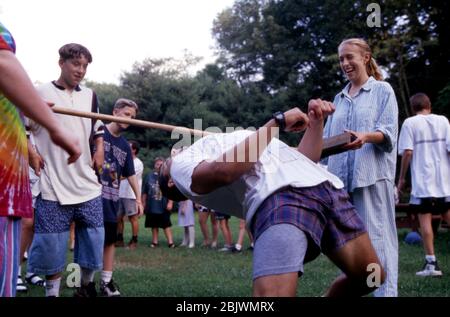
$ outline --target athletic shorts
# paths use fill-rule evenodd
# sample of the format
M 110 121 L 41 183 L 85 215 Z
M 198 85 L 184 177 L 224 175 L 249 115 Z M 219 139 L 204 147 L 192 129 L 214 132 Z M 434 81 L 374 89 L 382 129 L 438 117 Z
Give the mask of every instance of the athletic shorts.
M 120 198 L 119 200 L 118 209 L 118 217 L 127 216 L 129 217 L 138 214 L 137 204 L 135 199 L 124 198 Z
M 148 228 L 160 228 L 164 229 L 172 226 L 172 224 L 170 218 L 171 215 L 169 211 L 164 211 L 164 212 L 156 214 L 157 213 L 150 213 L 146 214 L 145 221 L 145 227 Z
M 104 222 L 105 233 L 105 237 L 104 244 L 106 246 L 114 244 L 117 242 L 117 231 L 118 223 L 116 222 Z
M 215 219 L 218 220 L 230 219 L 231 217 L 230 215 L 222 213 L 216 211 L 215 214 Z
M 431 213 L 437 215 L 445 213 L 450 210 L 450 196 L 448 197 L 436 198 L 434 197 L 418 198 L 411 195 L 410 200 L 410 205 L 412 209 L 415 213 L 424 214 Z

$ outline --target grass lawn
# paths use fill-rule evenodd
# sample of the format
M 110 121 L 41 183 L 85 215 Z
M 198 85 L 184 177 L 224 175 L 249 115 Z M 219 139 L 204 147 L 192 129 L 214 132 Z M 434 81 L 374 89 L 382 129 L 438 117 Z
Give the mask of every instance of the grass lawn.
M 140 220 L 139 248 L 132 251 L 125 248 L 117 248 L 116 263 L 113 278 L 118 283 L 122 296 L 145 297 L 163 296 L 172 297 L 246 297 L 251 296 L 252 251 L 247 250 L 249 243 L 247 236 L 244 242 L 244 251 L 240 253 L 226 253 L 200 247 L 202 240 L 201 232 L 197 222 L 196 229 L 196 248 L 188 249 L 181 247 L 169 249 L 162 231 L 160 231 L 160 247 L 150 249 L 151 235 L 150 229 L 144 228 L 144 218 Z M 399 296 L 406 297 L 445 297 L 450 296 L 450 256 L 449 231 L 441 231 L 436 238 L 436 252 L 440 266 L 445 275 L 441 278 L 420 278 L 415 276 L 415 272 L 421 269 L 424 257 L 422 246 L 411 246 L 404 243 L 403 239 L 408 231 L 402 228 L 399 232 L 400 261 L 399 266 Z M 300 280 L 298 291 L 298 296 L 302 297 L 321 296 L 339 272 L 325 256 L 321 256 L 305 266 L 305 274 Z M 179 245 L 182 239 L 183 229 L 177 226 L 177 215 L 172 215 L 173 230 L 175 242 Z M 30 285 L 28 293 L 17 295 L 21 297 L 30 296 L 44 296 L 44 289 Z M 61 283 L 62 287 L 61 296 L 72 296 L 73 290 L 67 287 L 65 282 L 66 272 Z M 231 218 L 230 223 L 233 233 L 233 239 L 237 238 L 239 224 L 237 218 Z M 130 239 L 130 224 L 126 222 L 125 242 Z M 68 252 L 68 263 L 72 262 L 72 253 Z M 223 245 L 222 236 L 219 232 L 219 246 Z M 97 282 L 100 274 L 96 274 Z

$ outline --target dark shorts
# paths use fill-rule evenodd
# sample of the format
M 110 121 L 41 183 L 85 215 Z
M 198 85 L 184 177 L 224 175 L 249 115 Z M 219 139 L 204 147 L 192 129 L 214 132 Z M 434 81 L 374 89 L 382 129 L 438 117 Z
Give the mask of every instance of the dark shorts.
M 409 202 L 413 212 L 421 214 L 425 214 L 430 213 L 436 215 L 445 213 L 450 210 L 450 203 L 449 198 L 442 197 L 442 198 L 429 197 L 425 198 L 415 198 L 413 202 L 411 201 Z
M 145 227 L 148 228 L 160 228 L 164 229 L 172 226 L 172 224 L 170 220 L 170 212 L 166 211 L 164 211 L 164 212 L 160 214 L 156 214 L 150 213 L 146 214 L 145 223 Z
M 214 210 L 212 209 L 206 208 L 208 207 L 200 206 L 198 209 L 199 212 L 214 212 Z
M 216 211 L 215 214 L 215 219 L 218 220 L 230 219 L 231 217 L 230 215 L 222 213 Z
M 104 222 L 105 234 L 105 238 L 104 245 L 107 246 L 115 243 L 116 241 L 117 243 L 117 222 Z
M 250 227 L 255 240 L 268 228 L 276 224 L 287 223 L 296 226 L 304 232 L 308 239 L 308 249 L 305 256 L 305 263 L 312 261 L 322 252 L 326 254 L 343 246 L 349 241 L 366 232 L 365 226 L 350 201 L 347 192 L 342 189 L 336 189 L 327 181 L 316 186 L 305 188 L 286 187 L 274 193 L 265 200 L 258 209 Z

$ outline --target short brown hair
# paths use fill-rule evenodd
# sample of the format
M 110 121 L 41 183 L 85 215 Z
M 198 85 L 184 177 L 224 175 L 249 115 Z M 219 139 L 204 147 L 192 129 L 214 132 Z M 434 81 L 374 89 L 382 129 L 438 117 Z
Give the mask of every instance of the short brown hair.
M 88 64 L 92 62 L 92 56 L 89 50 L 85 47 L 79 44 L 75 43 L 68 43 L 70 44 L 66 44 L 59 49 L 59 54 L 61 59 L 65 61 L 65 60 L 82 57 L 82 55 L 88 60 Z
M 137 113 L 138 109 L 139 109 L 137 104 L 133 101 L 129 99 L 121 98 L 120 98 L 115 102 L 114 109 L 121 109 L 127 107 L 131 107 L 135 109 Z
M 136 151 L 136 155 L 138 154 L 140 149 L 140 145 L 137 141 L 133 140 L 130 140 L 129 142 L 131 149 L 135 150 Z
M 412 111 L 416 113 L 421 111 L 425 109 L 431 109 L 431 103 L 429 97 L 424 93 L 415 93 L 410 99 L 410 105 L 412 109 Z

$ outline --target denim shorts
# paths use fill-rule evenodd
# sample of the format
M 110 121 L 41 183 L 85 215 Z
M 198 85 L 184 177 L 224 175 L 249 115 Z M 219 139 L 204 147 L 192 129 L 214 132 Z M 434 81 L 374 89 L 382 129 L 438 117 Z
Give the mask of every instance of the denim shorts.
M 28 263 L 28 270 L 33 273 L 45 275 L 51 275 L 62 272 L 65 268 L 70 227 L 71 222 L 75 222 L 75 237 L 74 262 L 79 264 L 83 268 L 94 270 L 100 270 L 103 265 L 103 252 L 105 232 L 104 233 L 102 200 L 100 196 L 88 201 L 79 204 L 69 205 L 61 205 L 56 201 L 43 200 L 40 195 L 36 200 L 35 221 L 35 232 L 32 244 L 30 248 Z

